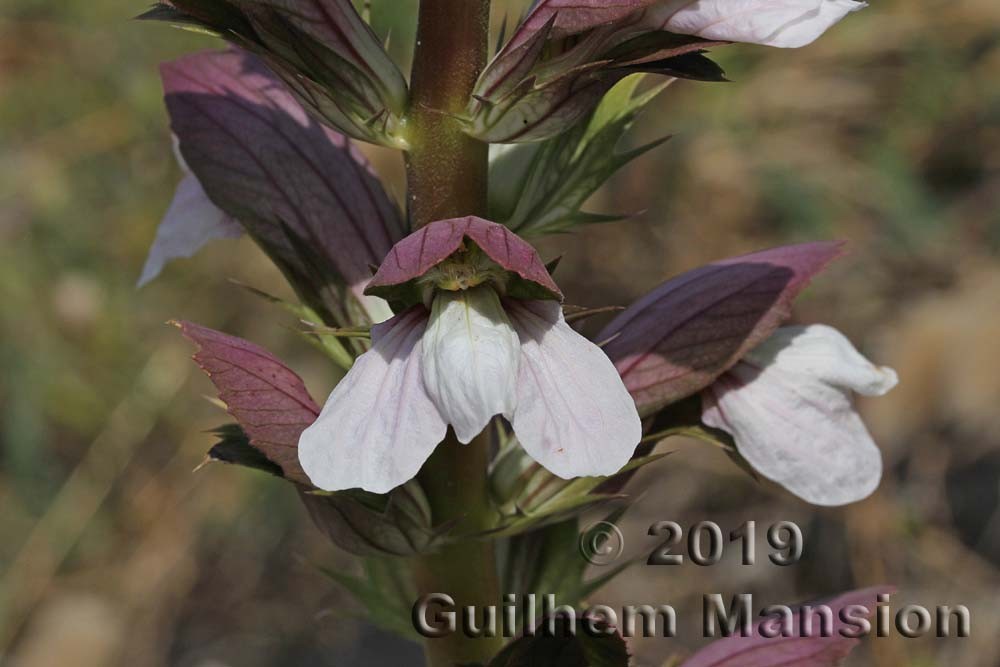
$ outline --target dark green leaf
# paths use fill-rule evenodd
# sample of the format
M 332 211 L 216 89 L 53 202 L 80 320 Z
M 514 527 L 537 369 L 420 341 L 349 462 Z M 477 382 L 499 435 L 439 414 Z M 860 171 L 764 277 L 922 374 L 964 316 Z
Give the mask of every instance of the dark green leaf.
M 324 573 L 350 593 L 367 611 L 367 619 L 384 629 L 407 639 L 418 640 L 418 636 L 414 629 L 411 618 L 412 601 L 417 598 L 417 592 L 407 576 L 404 568 L 399 567 L 399 563 L 387 558 L 372 557 L 364 559 L 364 575 L 357 576 L 322 567 Z
M 263 471 L 279 477 L 284 477 L 281 467 L 272 462 L 260 451 L 251 445 L 248 436 L 238 424 L 228 424 L 213 430 L 212 433 L 218 436 L 219 440 L 211 449 L 208 454 L 211 460 L 250 468 Z

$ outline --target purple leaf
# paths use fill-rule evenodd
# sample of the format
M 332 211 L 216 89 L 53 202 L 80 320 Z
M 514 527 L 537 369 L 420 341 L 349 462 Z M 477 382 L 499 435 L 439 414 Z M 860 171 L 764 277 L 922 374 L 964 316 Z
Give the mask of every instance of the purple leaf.
M 720 67 L 702 54 L 705 48 L 721 44 L 699 38 L 656 31 L 643 24 L 644 8 L 650 0 L 629 0 L 625 2 L 570 4 L 565 0 L 549 0 L 538 5 L 509 44 L 492 60 L 478 81 L 469 112 L 472 122 L 466 132 L 478 139 L 492 143 L 519 143 L 540 141 L 561 133 L 595 108 L 605 93 L 620 80 L 632 73 L 647 72 L 669 77 L 711 81 L 726 80 Z M 571 43 L 558 40 L 570 32 L 587 32 Z
M 378 264 L 403 233 L 401 218 L 365 158 L 347 138 L 313 120 L 256 57 L 232 48 L 227 51 L 195 54 L 162 66 L 162 76 L 173 130 L 180 140 L 180 151 L 212 202 L 239 222 L 289 276 L 297 289 L 308 289 L 345 324 L 350 323 L 344 307 L 344 287 L 360 288 L 370 275 L 369 266 Z
M 630 306 L 600 333 L 598 340 L 607 342 L 604 349 L 613 360 L 642 414 L 648 414 L 663 406 L 686 397 L 704 388 L 772 333 L 790 314 L 791 303 L 811 279 L 842 253 L 842 244 L 837 242 L 820 242 L 782 247 L 716 262 L 688 272 L 668 281 Z
M 465 249 L 465 240 L 472 241 L 494 262 L 513 275 L 507 290 L 514 296 L 520 298 L 562 299 L 562 295 L 533 247 L 506 227 L 480 218 L 469 217 L 433 222 L 395 244 L 364 293 L 390 298 L 404 290 L 412 288 L 415 280 L 460 250 Z
M 656 3 L 659 0 L 541 0 L 521 24 L 508 43 L 504 48 L 505 52 L 518 48 L 554 19 L 553 36 L 557 38 L 580 33 L 596 27 L 618 21 L 637 11 Z
M 318 41 L 383 87 L 384 98 L 394 112 L 404 110 L 407 97 L 407 88 L 404 77 L 383 48 L 378 38 L 357 11 L 352 0 L 241 0 L 244 10 L 259 33 L 265 35 L 276 14 L 306 35 Z
M 768 634 L 779 634 L 781 628 L 775 619 L 765 619 L 755 626 L 753 636 L 748 637 L 734 636 L 714 642 L 683 663 L 680 667 L 836 667 L 859 643 L 859 639 L 844 636 L 843 631 L 853 632 L 857 629 L 842 620 L 841 613 L 846 611 L 855 619 L 868 618 L 875 611 L 878 594 L 893 592 L 892 587 L 875 587 L 851 592 L 811 605 L 815 607 L 821 604 L 829 607 L 833 613 L 832 634 L 823 637 L 820 612 L 813 615 L 812 632 L 801 632 L 802 609 L 794 614 L 792 637 L 770 637 L 761 634 L 762 628 L 768 628 Z
M 315 421 L 320 412 L 319 406 L 313 401 L 300 377 L 268 351 L 248 341 L 188 322 L 173 322 L 187 338 L 200 347 L 193 358 L 209 376 L 230 413 L 250 439 L 250 443 L 280 468 L 288 480 L 311 486 L 299 463 L 298 456 L 298 439 L 303 430 Z
M 394 141 L 381 128 L 367 125 L 367 121 L 378 116 L 400 114 L 405 111 L 407 88 L 405 79 L 367 23 L 359 15 L 352 0 L 172 0 L 172 9 L 161 7 L 145 14 L 141 18 L 194 24 L 217 34 L 235 45 L 257 54 L 317 112 L 340 129 L 362 140 L 394 145 Z M 331 96 L 328 104 L 315 99 Z

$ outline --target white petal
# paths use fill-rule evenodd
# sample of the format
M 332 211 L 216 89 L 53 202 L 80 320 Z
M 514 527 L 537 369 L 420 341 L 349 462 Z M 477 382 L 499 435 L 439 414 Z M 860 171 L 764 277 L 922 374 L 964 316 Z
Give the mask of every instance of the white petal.
M 160 224 L 137 286 L 142 287 L 157 277 L 167 262 L 174 259 L 191 257 L 207 243 L 214 240 L 241 237 L 244 232 L 242 226 L 228 216 L 211 202 L 198 180 L 190 171 L 177 149 L 177 141 L 174 137 L 174 149 L 175 155 L 185 175 L 179 184 L 168 210 Z
M 882 472 L 881 454 L 852 404 L 851 389 L 880 395 L 897 383 L 894 371 L 877 368 L 858 353 L 842 335 L 827 326 L 783 328 L 704 392 L 703 422 L 731 433 L 742 456 L 762 475 L 786 487 L 789 491 L 814 504 L 832 506 L 855 502 L 868 496 L 877 488 Z
M 517 389 L 517 406 L 511 418 L 514 430 L 521 444 L 532 457 L 551 472 L 565 479 L 581 476 L 601 476 L 614 474 L 628 462 L 641 438 L 641 423 L 634 403 L 612 363 L 600 348 L 575 331 L 565 322 L 560 305 L 552 301 L 512 301 L 507 302 L 508 312 L 521 340 L 522 359 Z
M 519 360 L 519 342 L 495 291 L 490 287 L 483 286 L 455 292 L 441 291 L 434 298 L 431 316 L 423 341 L 423 379 L 428 393 L 447 422 L 452 425 L 460 442 L 467 443 L 481 432 L 493 416 L 510 413 L 515 403 L 515 390 Z
M 647 13 L 646 21 L 657 28 L 683 34 L 695 35 L 706 39 L 752 43 L 785 48 L 796 48 L 808 45 L 850 13 L 866 7 L 867 3 L 850 0 L 666 0 Z
M 805 326 L 783 327 L 747 355 L 745 361 L 759 367 L 775 365 L 788 372 L 813 376 L 832 386 L 849 389 L 867 396 L 882 396 L 898 384 L 898 376 L 892 368 L 878 367 L 862 356 L 846 337 L 834 328 L 823 325 Z
M 387 321 L 393 317 L 393 312 L 387 301 L 379 297 L 363 294 L 364 290 L 367 285 L 368 281 L 356 285 L 352 285 L 351 290 L 364 311 L 365 315 L 369 318 L 372 323 L 377 324 Z
M 421 375 L 421 340 L 427 319 L 426 311 L 418 306 L 372 329 L 373 348 L 359 357 L 347 375 L 332 392 L 317 421 L 302 433 L 299 443 L 299 459 L 305 472 L 317 487 L 330 491 L 359 487 L 375 493 L 384 493 L 412 479 L 446 433 L 446 424 L 424 390 Z

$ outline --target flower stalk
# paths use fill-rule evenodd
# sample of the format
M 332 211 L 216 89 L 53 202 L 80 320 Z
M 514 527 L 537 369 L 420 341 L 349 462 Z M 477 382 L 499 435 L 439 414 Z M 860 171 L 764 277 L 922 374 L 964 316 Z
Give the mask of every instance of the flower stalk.
M 489 25 L 489 0 L 421 0 L 417 38 L 411 82 L 411 101 L 406 130 L 410 148 L 406 157 L 408 187 L 407 206 L 413 230 L 437 220 L 469 215 L 485 215 L 487 206 L 488 145 L 465 135 L 457 117 L 465 108 L 476 81 L 486 62 Z M 466 446 L 458 443 L 451 433 L 425 464 L 420 475 L 436 523 L 456 521 L 455 532 L 471 532 L 488 527 L 489 515 L 487 472 L 490 451 L 488 430 Z M 455 543 L 432 555 L 414 558 L 411 567 L 419 593 L 448 593 L 461 605 L 495 605 L 500 597 L 494 544 L 486 540 Z M 486 663 L 503 645 L 499 638 L 472 639 L 456 632 L 443 638 L 425 640 L 428 667 L 440 667 L 468 662 Z
M 485 216 L 487 203 L 488 144 L 467 136 L 459 117 L 463 115 L 479 75 L 486 63 L 489 31 L 489 0 L 421 0 L 411 82 L 411 95 L 406 134 L 410 147 L 406 157 L 408 186 L 407 203 L 412 228 L 416 229 L 437 220 L 473 215 Z

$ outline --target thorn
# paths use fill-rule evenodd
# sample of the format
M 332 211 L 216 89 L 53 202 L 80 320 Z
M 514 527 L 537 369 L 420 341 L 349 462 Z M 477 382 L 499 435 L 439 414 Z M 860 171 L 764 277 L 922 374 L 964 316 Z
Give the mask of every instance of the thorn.
M 597 343 L 598 348 L 603 348 L 609 344 L 622 335 L 622 332 L 618 332 L 613 335 L 607 339 Z
M 197 466 L 192 470 L 192 474 L 198 473 L 207 466 L 216 461 L 210 457 L 206 455 L 205 459 Z
M 202 395 L 202 398 L 206 400 L 210 403 L 224 411 L 228 411 L 228 406 L 219 398 L 207 395 Z

